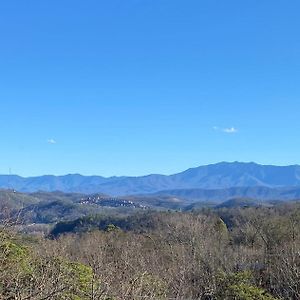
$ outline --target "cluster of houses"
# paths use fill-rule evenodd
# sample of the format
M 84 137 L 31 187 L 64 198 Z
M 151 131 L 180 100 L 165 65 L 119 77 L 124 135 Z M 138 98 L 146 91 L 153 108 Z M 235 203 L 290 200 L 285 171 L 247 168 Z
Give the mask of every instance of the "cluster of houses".
M 80 204 L 86 204 L 103 206 L 112 207 L 124 207 L 135 208 L 146 209 L 147 207 L 143 205 L 138 204 L 126 199 L 117 198 L 111 197 L 107 197 L 99 195 L 93 195 L 95 196 L 90 196 L 86 198 L 82 198 L 80 201 Z

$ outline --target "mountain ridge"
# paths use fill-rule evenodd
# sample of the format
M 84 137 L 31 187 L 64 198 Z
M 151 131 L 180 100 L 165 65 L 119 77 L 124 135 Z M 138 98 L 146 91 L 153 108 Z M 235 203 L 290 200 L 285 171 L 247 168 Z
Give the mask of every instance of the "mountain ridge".
M 236 162 L 221 162 L 219 163 L 206 165 L 188 169 L 182 172 L 170 175 L 152 174 L 141 176 L 120 176 L 106 177 L 93 175 L 91 176 L 86 176 L 78 174 L 70 174 L 59 176 L 51 175 L 47 175 L 32 177 L 23 177 L 16 175 L 0 175 L 0 188 L 9 188 L 17 190 L 21 192 L 52 191 L 75 192 L 89 194 L 99 192 L 116 196 L 124 195 L 145 194 L 155 193 L 163 190 L 186 189 L 226 189 L 234 187 L 259 187 L 259 186 L 272 188 L 293 187 L 300 187 L 300 165 L 279 166 L 271 165 L 262 165 L 251 162 L 250 163 Z

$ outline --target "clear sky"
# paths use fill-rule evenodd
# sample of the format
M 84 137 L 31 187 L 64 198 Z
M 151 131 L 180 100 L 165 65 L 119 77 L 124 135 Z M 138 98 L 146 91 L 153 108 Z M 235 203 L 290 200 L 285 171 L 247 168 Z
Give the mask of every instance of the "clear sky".
M 259 163 L 283 165 L 300 163 L 300 0 L 111 0 L 107 1 L 95 0 L 10 0 L 0 2 L 0 174 L 11 172 L 23 176 L 76 173 L 103 175 L 139 175 L 151 173 L 169 174 L 200 165 L 224 161 L 254 161 Z

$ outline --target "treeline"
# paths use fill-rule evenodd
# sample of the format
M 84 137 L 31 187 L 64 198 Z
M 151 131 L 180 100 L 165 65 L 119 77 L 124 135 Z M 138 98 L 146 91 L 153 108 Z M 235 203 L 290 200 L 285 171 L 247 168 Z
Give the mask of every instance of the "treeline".
M 246 299 L 300 299 L 300 208 L 298 204 L 289 204 L 276 207 L 221 209 L 216 211 L 206 210 L 190 213 L 168 212 L 151 212 L 128 218 L 110 218 L 96 217 L 81 219 L 68 224 L 76 233 L 61 234 L 52 235 L 52 238 L 36 238 L 15 234 L 11 228 L 3 225 L 0 236 L 0 299 L 36 300 L 49 299 L 89 299 L 93 300 L 170 299 Z M 86 226 L 90 222 L 93 226 Z M 63 223 L 57 226 L 67 225 Z

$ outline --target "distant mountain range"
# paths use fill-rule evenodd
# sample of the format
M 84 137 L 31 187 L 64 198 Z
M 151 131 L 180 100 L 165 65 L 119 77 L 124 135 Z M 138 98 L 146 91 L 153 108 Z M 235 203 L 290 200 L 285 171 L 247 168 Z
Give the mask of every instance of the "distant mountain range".
M 177 174 L 167 176 L 158 174 L 138 177 L 111 177 L 107 178 L 99 176 L 84 176 L 77 174 L 62 176 L 45 176 L 25 178 L 14 175 L 0 175 L 0 188 L 7 189 L 14 189 L 21 192 L 52 191 L 72 192 L 89 194 L 96 193 L 102 193 L 114 196 L 127 195 L 137 195 L 158 193 L 163 194 L 179 195 L 185 198 L 201 199 L 206 197 L 213 199 L 225 193 L 229 196 L 242 196 L 251 197 L 255 194 L 268 198 L 281 197 L 292 198 L 300 196 L 300 165 L 284 166 L 279 166 L 261 165 L 253 163 L 245 163 L 235 162 L 231 163 L 223 162 L 221 163 L 193 168 Z

